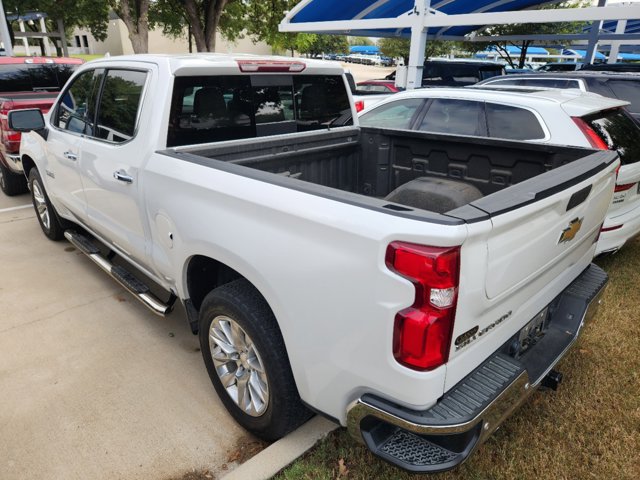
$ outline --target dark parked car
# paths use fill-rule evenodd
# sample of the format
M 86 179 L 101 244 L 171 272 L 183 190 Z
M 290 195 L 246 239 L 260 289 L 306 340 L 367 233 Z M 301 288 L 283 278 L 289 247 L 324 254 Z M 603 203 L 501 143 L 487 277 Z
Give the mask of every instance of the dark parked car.
M 550 62 L 538 68 L 537 71 L 543 72 L 547 72 L 574 71 L 581 69 L 582 65 L 581 63 L 573 62 Z
M 627 108 L 636 118 L 640 120 L 640 73 L 621 73 L 579 70 L 575 72 L 564 72 L 552 73 L 515 75 L 502 78 L 492 78 L 478 83 L 477 86 L 487 85 L 493 88 L 506 87 L 561 88 L 561 89 L 574 88 L 599 94 L 606 97 L 617 98 L 631 103 Z
M 598 71 L 625 72 L 640 72 L 640 63 L 629 63 L 620 62 L 616 63 L 604 63 L 590 64 L 583 66 L 583 70 Z
M 504 65 L 493 62 L 468 60 L 433 60 L 425 62 L 423 72 L 422 87 L 443 86 L 466 86 L 475 84 L 479 81 L 493 77 L 506 75 Z M 395 79 L 395 71 L 385 78 L 391 80 Z

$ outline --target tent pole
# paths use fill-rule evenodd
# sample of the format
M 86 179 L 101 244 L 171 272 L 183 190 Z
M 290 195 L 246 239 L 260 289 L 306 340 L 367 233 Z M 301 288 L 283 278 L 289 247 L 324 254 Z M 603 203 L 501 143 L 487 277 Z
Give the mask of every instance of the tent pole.
M 415 0 L 414 9 L 415 18 L 411 30 L 411 39 L 406 89 L 410 90 L 422 87 L 422 74 L 424 66 L 427 37 L 427 29 L 424 21 L 429 12 L 431 0 Z
M 611 42 L 610 50 L 609 54 L 608 63 L 616 63 L 620 48 L 621 42 Z M 624 38 L 622 36 L 625 32 L 627 24 L 627 20 L 618 20 L 616 28 L 616 34 L 620 34 L 620 38 Z

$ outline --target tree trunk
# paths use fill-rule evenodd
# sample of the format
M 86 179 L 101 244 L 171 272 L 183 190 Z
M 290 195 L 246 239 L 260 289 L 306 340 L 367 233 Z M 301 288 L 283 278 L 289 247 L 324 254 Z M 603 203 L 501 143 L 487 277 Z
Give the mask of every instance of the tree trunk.
M 120 0 L 115 10 L 127 27 L 130 40 L 135 53 L 148 53 L 148 43 L 149 21 L 148 17 L 150 0 Z M 132 13 L 131 5 L 136 9 Z M 133 1 L 133 6 L 129 3 Z
M 210 0 L 204 3 L 204 11 L 199 13 L 195 0 L 184 0 L 184 4 L 185 12 L 190 24 L 198 52 L 211 52 L 215 51 L 216 41 L 215 35 L 217 31 L 221 16 L 229 0 Z

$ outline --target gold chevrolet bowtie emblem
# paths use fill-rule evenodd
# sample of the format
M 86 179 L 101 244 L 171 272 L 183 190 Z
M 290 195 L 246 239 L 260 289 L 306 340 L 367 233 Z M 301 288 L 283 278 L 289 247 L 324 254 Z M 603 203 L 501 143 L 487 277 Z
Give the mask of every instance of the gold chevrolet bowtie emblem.
M 558 244 L 564 243 L 573 240 L 581 228 L 582 224 L 584 218 L 575 218 L 569 223 L 568 227 L 563 230 L 559 239 Z

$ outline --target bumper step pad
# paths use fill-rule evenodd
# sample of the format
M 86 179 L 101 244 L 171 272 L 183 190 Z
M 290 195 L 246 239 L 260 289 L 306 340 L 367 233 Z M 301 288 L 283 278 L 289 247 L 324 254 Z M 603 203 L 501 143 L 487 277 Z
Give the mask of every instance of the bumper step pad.
M 592 263 L 549 306 L 550 317 L 546 334 L 518 359 L 507 354 L 511 340 L 444 395 L 433 407 L 422 411 L 412 410 L 372 394 L 365 394 L 349 408 L 347 426 L 353 437 L 361 439 L 374 454 L 391 463 L 411 472 L 432 473 L 448 470 L 462 463 L 514 411 L 534 392 L 548 373 L 564 355 L 577 338 L 584 322 L 594 315 L 608 278 L 604 271 Z

